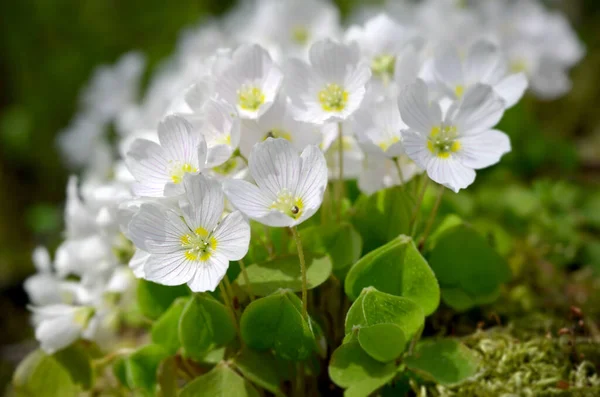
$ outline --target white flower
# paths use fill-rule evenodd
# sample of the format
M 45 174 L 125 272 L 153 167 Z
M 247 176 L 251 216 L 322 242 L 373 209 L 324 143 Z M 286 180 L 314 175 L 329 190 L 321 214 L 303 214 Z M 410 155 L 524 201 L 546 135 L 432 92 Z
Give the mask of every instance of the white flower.
M 361 53 L 369 59 L 373 75 L 385 79 L 390 79 L 394 74 L 396 59 L 397 56 L 410 42 L 417 43 L 421 41 L 418 37 L 415 30 L 402 26 L 385 14 L 379 14 L 365 22 L 364 27 L 354 26 L 350 27 L 344 37 L 347 42 L 356 41 L 361 49 Z
M 357 46 L 340 44 L 329 39 L 324 39 L 313 44 L 309 51 L 310 66 L 302 61 L 295 59 L 290 60 L 286 81 L 286 89 L 296 110 L 295 118 L 301 121 L 319 124 L 330 122 L 337 122 L 345 120 L 359 108 L 366 91 L 365 87 L 371 76 L 371 71 L 368 62 L 360 59 L 360 54 Z
M 421 80 L 418 81 L 404 90 L 399 99 L 399 106 L 402 118 L 409 128 L 404 135 L 404 144 L 406 153 L 417 165 L 426 170 L 429 177 L 436 182 L 442 184 L 456 192 L 470 185 L 475 179 L 475 169 L 481 169 L 497 163 L 502 155 L 510 151 L 509 138 L 502 132 L 490 129 L 503 117 L 504 103 L 489 86 L 477 84 L 468 90 L 461 100 L 452 105 L 444 118 L 438 103 L 434 102 L 430 104 L 427 85 Z
M 218 96 L 236 107 L 242 118 L 256 119 L 267 111 L 274 101 L 281 85 L 283 76 L 280 70 L 273 62 L 267 51 L 258 45 L 241 45 L 233 54 L 230 64 L 225 67 L 215 84 L 215 92 Z
M 478 83 L 490 85 L 499 96 L 504 99 L 506 108 L 514 106 L 521 98 L 527 88 L 527 79 L 524 72 L 509 74 L 507 62 L 500 50 L 497 46 L 487 41 L 478 41 L 469 47 L 466 56 L 461 57 L 458 48 L 451 45 L 446 44 L 439 49 L 433 61 L 434 75 L 443 93 L 452 99 L 459 99 L 471 87 Z
M 382 189 L 402 184 L 408 182 L 416 175 L 423 171 L 406 155 L 401 155 L 394 159 L 390 159 L 380 156 L 376 156 L 367 154 L 363 164 L 363 168 L 358 180 L 358 187 L 364 193 L 370 195 Z M 401 178 L 399 172 L 403 173 Z
M 309 145 L 300 156 L 291 143 L 284 139 L 277 139 L 269 138 L 263 142 L 256 144 L 249 158 L 249 166 L 250 172 L 257 185 L 241 180 L 225 180 L 224 185 L 224 190 L 228 198 L 234 206 L 250 218 L 269 226 L 280 227 L 291 227 L 299 224 L 312 216 L 320 208 L 327 183 L 327 171 L 325 159 L 321 151 L 315 146 Z
M 330 123 L 323 126 L 323 140 L 321 147 L 324 153 L 326 159 L 328 170 L 329 180 L 339 180 L 339 154 L 340 150 L 339 129 L 341 125 L 342 131 L 342 140 L 343 172 L 342 176 L 344 180 L 350 180 L 358 178 L 363 168 L 364 153 L 357 140 L 354 131 L 355 124 L 349 120 L 340 124 L 336 123 Z
M 202 136 L 193 132 L 193 128 L 190 123 L 178 116 L 168 116 L 158 125 L 158 135 L 160 144 L 144 139 L 139 139 L 133 142 L 126 158 L 128 168 L 137 181 L 133 188 L 137 195 L 147 197 L 160 197 L 180 194 L 184 191 L 181 183 L 186 173 L 196 173 L 206 168 L 207 149 L 206 142 Z
M 221 220 L 224 207 L 224 196 L 219 183 L 202 175 L 186 175 L 184 179 L 185 195 L 179 202 L 178 208 L 174 209 L 158 204 L 142 204 L 138 213 L 134 215 L 129 225 L 129 235 L 134 243 L 142 252 L 134 258 L 132 264 L 137 276 L 141 276 L 148 280 L 165 285 L 180 285 L 186 283 L 193 292 L 214 290 L 227 271 L 229 261 L 242 259 L 247 252 L 250 238 L 250 228 L 239 211 L 231 213 Z M 149 254 L 143 265 L 143 271 L 139 270 L 138 260 L 144 261 L 143 250 Z
M 366 151 L 376 154 L 382 154 L 390 158 L 394 158 L 404 153 L 404 149 L 402 145 L 402 130 L 408 128 L 401 119 L 397 104 L 395 100 L 385 100 L 382 102 L 374 103 L 372 107 L 361 109 L 355 114 L 355 128 L 356 134 L 360 143 Z
M 242 123 L 242 135 L 240 145 L 240 152 L 248 158 L 254 145 L 258 142 L 264 141 L 268 137 L 285 139 L 291 142 L 294 147 L 299 151 L 303 150 L 307 145 L 318 145 L 321 141 L 322 135 L 318 127 L 313 124 L 305 123 L 294 119 L 293 114 L 293 109 L 286 96 L 280 94 L 271 108 L 257 120 L 244 120 Z
M 212 167 L 218 166 L 226 162 L 237 148 L 240 141 L 240 121 L 236 111 L 233 107 L 224 101 L 211 99 L 206 102 L 202 108 L 202 126 L 200 130 L 206 141 L 208 148 L 207 166 Z
M 34 315 L 33 321 L 36 326 L 35 333 L 35 337 L 40 343 L 42 349 L 48 354 L 52 354 L 70 345 L 85 334 L 95 311 L 92 307 L 82 306 L 74 306 L 62 304 L 52 304 L 50 305 L 30 308 Z

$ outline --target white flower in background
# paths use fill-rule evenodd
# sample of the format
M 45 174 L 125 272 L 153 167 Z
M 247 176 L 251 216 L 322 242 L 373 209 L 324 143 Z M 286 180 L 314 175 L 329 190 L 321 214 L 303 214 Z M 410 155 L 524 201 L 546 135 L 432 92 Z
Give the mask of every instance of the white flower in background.
M 371 70 L 367 61 L 361 60 L 360 53 L 357 45 L 346 45 L 335 42 L 329 39 L 324 39 L 313 44 L 309 53 L 310 65 L 298 59 L 290 59 L 286 79 L 286 91 L 290 97 L 295 108 L 295 118 L 301 121 L 318 124 L 343 121 L 353 114 L 360 106 L 366 91 L 366 85 L 371 76 Z
M 250 218 L 269 226 L 280 227 L 291 227 L 299 224 L 312 216 L 320 207 L 327 184 L 327 169 L 325 159 L 322 152 L 315 146 L 307 146 L 300 156 L 289 140 L 268 138 L 267 140 L 255 145 L 249 158 L 249 168 L 256 185 L 243 180 L 226 180 L 223 186 L 226 194 L 232 205 L 241 211 Z
M 382 189 L 403 184 L 411 180 L 415 175 L 419 174 L 423 171 L 406 155 L 401 155 L 396 158 L 392 159 L 387 158 L 370 154 L 367 154 L 363 164 L 363 168 L 358 180 L 358 187 L 364 193 L 370 195 Z
M 504 133 L 492 129 L 503 116 L 505 102 L 497 96 L 489 86 L 477 84 L 465 92 L 461 100 L 453 104 L 444 118 L 438 102 L 430 102 L 427 86 L 421 79 L 403 91 L 399 99 L 399 106 L 402 119 L 409 127 L 404 136 L 404 146 L 407 154 L 417 165 L 426 170 L 428 175 L 432 180 L 449 188 L 456 192 L 470 185 L 475 179 L 475 170 L 487 167 L 498 162 L 501 156 L 510 151 L 510 140 Z
M 359 142 L 366 151 L 375 154 L 384 155 L 389 158 L 394 158 L 399 156 L 404 153 L 404 149 L 402 145 L 402 130 L 407 128 L 406 124 L 402 121 L 396 100 L 389 99 L 375 103 L 370 108 L 360 109 L 354 116 L 355 124 L 354 128 Z
M 81 98 L 84 108 L 92 115 L 93 119 L 101 123 L 105 123 L 111 121 L 126 107 L 135 102 L 138 94 L 140 80 L 145 66 L 145 58 L 141 53 L 135 52 L 130 52 L 123 55 L 114 65 L 108 66 L 104 65 L 97 68 L 94 72 L 92 79 L 82 93 Z
M 207 167 L 213 167 L 221 165 L 229 159 L 237 148 L 240 142 L 240 120 L 235 109 L 230 105 L 224 101 L 211 99 L 206 102 L 202 108 L 202 125 L 199 130 L 204 137 L 208 148 Z
M 283 74 L 272 60 L 267 51 L 258 45 L 241 45 L 233 54 L 230 64 L 226 66 L 215 83 L 215 92 L 218 96 L 236 107 L 241 118 L 256 119 L 267 111 L 275 100 L 283 79 Z
M 52 265 L 49 253 L 45 247 L 36 247 L 32 256 L 32 260 L 36 269 L 36 273 L 25 280 L 23 287 L 28 296 L 30 301 L 35 305 L 44 305 L 62 302 L 63 298 L 61 294 L 60 285 L 61 280 L 53 273 Z
M 257 42 L 269 49 L 273 49 L 277 55 L 290 55 L 305 58 L 307 50 L 312 43 L 318 40 L 329 37 L 338 37 L 340 29 L 340 18 L 338 8 L 329 1 L 315 0 L 258 0 L 243 2 L 235 14 L 230 16 L 226 22 L 230 27 L 233 35 L 241 42 Z
M 507 62 L 500 50 L 495 44 L 487 41 L 477 41 L 469 47 L 466 56 L 461 57 L 458 48 L 448 44 L 440 47 L 433 61 L 433 69 L 434 75 L 443 94 L 454 100 L 460 99 L 469 88 L 479 83 L 491 86 L 494 90 L 505 102 L 506 109 L 514 106 L 521 98 L 527 88 L 528 83 L 525 74 L 521 72 L 510 74 Z
M 401 25 L 385 14 L 380 14 L 364 22 L 364 27 L 356 26 L 350 27 L 346 33 L 345 37 L 345 41 L 358 43 L 362 54 L 367 57 L 370 62 L 371 68 L 373 75 L 389 82 L 394 75 L 397 55 L 410 43 L 415 44 L 419 43 L 423 40 L 417 37 L 416 30 Z
M 165 285 L 176 285 L 187 284 L 193 292 L 213 291 L 226 273 L 230 261 L 242 259 L 247 253 L 250 237 L 250 227 L 238 211 L 229 214 L 221 220 L 224 207 L 224 196 L 219 182 L 209 179 L 203 175 L 186 175 L 183 181 L 185 196 L 179 201 L 178 210 L 155 204 L 142 204 L 138 213 L 134 215 L 129 225 L 129 234 L 136 247 L 150 254 L 143 265 L 143 272 L 138 269 L 139 263 L 133 263 L 135 273 L 150 281 Z
M 95 313 L 94 308 L 86 306 L 75 306 L 63 304 L 51 304 L 44 306 L 29 307 L 34 314 L 33 319 L 35 326 L 35 337 L 40 343 L 42 350 L 48 354 L 52 354 L 68 346 L 81 337 L 87 337 L 88 333 L 90 322 Z
M 133 186 L 134 194 L 145 197 L 160 197 L 179 194 L 183 193 L 182 181 L 187 173 L 196 173 L 203 170 L 206 166 L 207 154 L 206 142 L 202 136 L 194 132 L 191 124 L 179 116 L 168 116 L 158 125 L 158 132 L 159 144 L 145 139 L 139 139 L 133 142 L 130 150 L 127 154 L 126 161 L 128 168 L 137 181 Z
M 299 151 L 303 150 L 307 145 L 318 145 L 322 139 L 322 134 L 318 127 L 313 124 L 305 123 L 294 119 L 293 114 L 293 109 L 286 96 L 280 94 L 271 108 L 257 120 L 244 120 L 242 123 L 242 133 L 240 145 L 240 151 L 245 157 L 249 156 L 254 145 L 258 142 L 264 141 L 268 137 L 285 139 L 291 142 L 294 147 Z
M 321 146 L 325 156 L 328 169 L 329 180 L 339 180 L 339 154 L 340 150 L 339 129 L 341 125 L 342 131 L 343 176 L 344 180 L 356 179 L 361 174 L 363 166 L 364 154 L 362 149 L 359 144 L 354 132 L 355 124 L 349 120 L 340 124 L 336 123 L 329 123 L 322 127 L 323 139 Z

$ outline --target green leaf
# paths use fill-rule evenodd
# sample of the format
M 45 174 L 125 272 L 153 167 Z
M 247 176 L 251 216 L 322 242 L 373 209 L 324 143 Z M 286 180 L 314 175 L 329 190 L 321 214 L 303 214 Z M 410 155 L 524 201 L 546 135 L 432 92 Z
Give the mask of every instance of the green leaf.
M 401 329 L 407 341 L 424 326 L 424 316 L 422 308 L 416 303 L 410 299 L 387 294 L 370 287 L 364 289 L 362 294 L 352 305 L 347 314 L 345 324 L 345 333 L 351 333 L 354 327 L 367 327 L 379 324 L 395 324 Z
M 467 224 L 462 223 L 445 229 L 434 237 L 433 247 L 428 255 L 429 262 L 442 288 L 442 299 L 449 305 L 457 310 L 465 310 L 473 306 L 490 302 L 491 297 L 495 295 L 500 285 L 510 280 L 511 275 L 509 267 L 505 261 L 490 245 L 484 237 Z M 473 301 L 472 305 L 468 305 L 469 300 Z
M 401 234 L 410 234 L 409 224 L 414 206 L 414 201 L 407 191 L 400 186 L 396 186 L 382 190 L 370 196 L 361 196 L 358 200 L 355 206 L 356 211 L 352 221 L 357 230 L 363 238 L 364 249 L 366 253 L 390 241 Z
M 479 366 L 479 361 L 472 351 L 462 344 L 455 340 L 451 339 L 441 339 L 437 340 L 423 340 L 418 343 L 413 354 L 404 358 L 404 362 L 409 369 L 417 373 L 422 377 L 443 385 L 455 385 L 475 375 Z
M 394 360 L 402 354 L 407 341 L 402 330 L 398 325 L 394 324 L 383 323 L 365 327 L 361 327 L 358 332 L 358 341 L 363 350 L 373 358 L 384 363 Z
M 288 290 L 280 290 L 272 295 L 256 300 L 247 307 L 242 316 L 240 324 L 242 337 L 248 346 L 258 350 L 273 349 L 276 354 L 283 358 L 293 360 L 305 360 L 316 349 L 314 336 L 311 325 L 302 317 L 302 304 L 299 298 L 292 292 Z
M 243 375 L 252 382 L 278 396 L 285 396 L 280 388 L 280 384 L 281 380 L 277 371 L 277 364 L 273 356 L 267 352 L 260 353 L 248 348 L 244 348 L 235 359 L 235 364 Z
M 197 378 L 184 387 L 180 394 L 180 397 L 260 397 L 258 391 L 248 382 L 225 364 L 221 363 L 213 368 L 210 372 Z
M 159 345 L 149 344 L 138 349 L 127 358 L 125 360 L 125 372 L 126 384 L 133 390 L 139 389 L 152 394 L 156 388 L 157 380 L 157 371 L 160 363 L 170 355 Z
M 334 224 L 313 226 L 299 230 L 304 248 L 309 252 L 329 255 L 334 273 L 340 278 L 345 277 L 349 267 L 355 263 L 360 257 L 362 250 L 362 239 L 360 235 L 350 223 L 344 223 L 340 224 Z
M 289 289 L 296 292 L 301 291 L 302 285 L 299 258 L 295 255 L 290 255 L 259 263 L 253 264 L 247 267 L 248 278 L 250 282 L 252 291 L 255 295 L 264 296 L 271 294 L 282 288 Z M 308 289 L 312 289 L 325 282 L 330 275 L 332 270 L 332 266 L 330 258 L 326 256 L 317 257 L 309 253 L 305 253 L 307 269 L 307 285 Z M 244 277 L 240 275 L 236 281 L 243 289 L 246 285 Z
M 361 347 L 358 342 L 354 341 L 342 345 L 335 350 L 333 354 L 328 368 L 330 377 L 333 382 L 346 390 L 344 394 L 345 397 L 364 397 L 368 396 L 394 378 L 396 371 L 395 363 L 380 363 L 369 356 Z
M 169 354 L 174 355 L 181 345 L 178 334 L 178 325 L 184 308 L 188 300 L 185 298 L 178 298 L 162 316 L 152 325 L 151 334 L 152 342 L 162 346 Z
M 235 328 L 232 318 L 224 305 L 206 294 L 197 294 L 188 302 L 183 311 L 178 327 L 179 340 L 181 341 L 184 355 L 200 362 L 204 359 L 208 352 L 218 347 L 226 345 L 232 341 L 235 337 Z
M 48 356 L 42 350 L 36 350 L 28 355 L 18 366 L 13 376 L 13 386 L 18 396 L 29 397 L 74 397 L 79 393 L 69 374 L 52 356 Z
M 440 293 L 438 283 L 433 272 L 418 250 L 410 237 L 402 235 L 383 246 L 371 252 L 359 260 L 349 271 L 345 281 L 345 292 L 352 300 L 356 299 L 364 288 L 373 286 L 378 290 L 387 293 L 412 299 L 420 305 L 426 315 L 433 313 L 439 305 Z
M 190 294 L 190 290 L 186 285 L 178 286 L 165 286 L 144 280 L 139 280 L 137 291 L 137 301 L 140 311 L 146 316 L 152 319 L 156 319 L 164 313 L 178 297 L 186 296 Z
M 55 353 L 53 356 L 69 374 L 73 382 L 81 386 L 85 391 L 92 387 L 94 380 L 94 374 L 92 369 L 90 356 L 84 347 L 80 343 L 76 343 Z

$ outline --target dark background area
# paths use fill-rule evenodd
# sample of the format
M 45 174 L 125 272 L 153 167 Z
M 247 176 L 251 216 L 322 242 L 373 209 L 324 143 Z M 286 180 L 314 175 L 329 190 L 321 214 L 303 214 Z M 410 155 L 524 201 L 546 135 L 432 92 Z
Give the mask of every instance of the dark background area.
M 178 36 L 183 27 L 195 24 L 203 18 L 222 13 L 233 4 L 232 0 L 181 0 L 174 2 L 158 0 L 5 0 L 0 2 L 0 187 L 0 345 L 12 345 L 32 335 L 24 308 L 27 302 L 20 283 L 33 271 L 31 252 L 36 245 L 43 244 L 53 248 L 61 241 L 63 203 L 68 171 L 61 160 L 55 142 L 57 133 L 68 124 L 77 107 L 78 93 L 97 65 L 114 62 L 124 51 L 139 50 L 146 54 L 150 74 L 154 65 L 173 51 Z M 542 103 L 528 96 L 521 105 L 508 113 L 504 126 L 513 137 L 513 153 L 506 164 L 526 179 L 542 173 L 588 183 L 598 183 L 600 171 L 600 3 L 596 0 L 564 0 L 559 6 L 566 11 L 587 47 L 586 59 L 572 71 L 574 87 L 570 94 L 556 101 Z M 11 365 L 0 358 L 0 388 L 11 372 Z M 344 16 L 359 0 L 338 0 Z M 4 347 L 0 356 L 7 357 Z

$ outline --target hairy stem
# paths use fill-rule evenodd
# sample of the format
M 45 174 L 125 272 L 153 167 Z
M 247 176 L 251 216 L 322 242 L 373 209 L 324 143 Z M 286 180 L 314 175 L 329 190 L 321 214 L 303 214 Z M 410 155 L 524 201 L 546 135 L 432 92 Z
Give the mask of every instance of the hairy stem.
M 240 266 L 241 272 L 247 287 L 247 291 L 251 301 L 254 301 L 255 297 L 255 295 L 253 294 L 250 282 L 244 262 L 241 258 L 238 262 Z
M 433 208 L 432 209 L 422 238 L 418 247 L 421 248 L 425 242 L 430 232 L 436 217 L 442 198 L 445 188 L 443 185 L 439 185 L 439 189 L 437 198 Z
M 338 125 L 338 162 L 339 160 L 338 169 L 339 173 L 336 188 L 336 192 L 337 214 L 338 220 L 341 220 L 342 201 L 343 197 L 344 185 L 344 170 L 343 151 L 344 153 L 343 144 L 343 136 L 342 125 L 341 121 Z
M 302 301 L 303 315 L 306 320 L 308 320 L 307 305 L 307 285 L 306 266 L 302 244 L 299 234 L 295 226 L 290 228 L 293 235 L 296 243 L 301 270 L 302 284 Z

